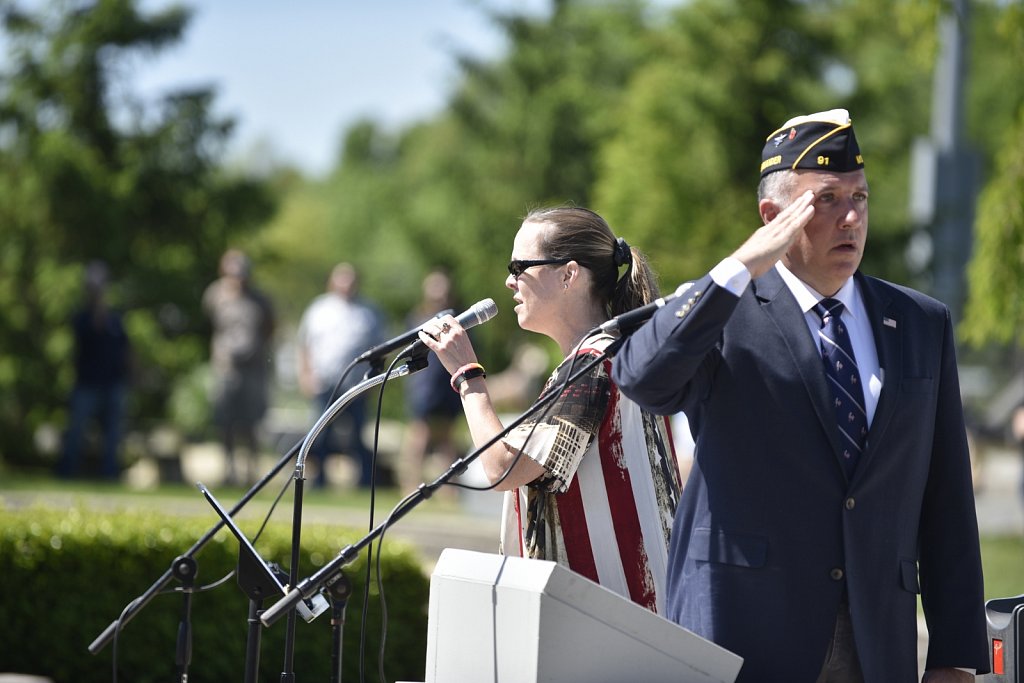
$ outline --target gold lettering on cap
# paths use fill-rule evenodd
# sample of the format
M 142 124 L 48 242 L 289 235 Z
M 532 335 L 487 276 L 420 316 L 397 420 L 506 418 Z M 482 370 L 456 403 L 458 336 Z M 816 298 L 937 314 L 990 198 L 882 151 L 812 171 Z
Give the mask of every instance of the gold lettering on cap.
M 830 162 L 830 157 L 826 156 L 819 155 L 817 158 L 817 162 L 819 166 L 829 166 Z
M 864 163 L 862 155 L 858 154 L 855 156 L 856 162 L 856 163 L 860 164 Z
M 767 168 L 774 165 L 781 163 L 782 159 L 782 155 L 777 155 L 763 161 L 760 168 L 762 172 Z

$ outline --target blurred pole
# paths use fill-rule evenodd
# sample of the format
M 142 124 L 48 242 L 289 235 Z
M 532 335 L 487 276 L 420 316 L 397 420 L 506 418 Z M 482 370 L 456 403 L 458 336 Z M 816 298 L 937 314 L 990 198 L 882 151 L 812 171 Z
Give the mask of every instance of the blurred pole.
M 952 0 L 947 13 L 940 17 L 938 25 L 939 52 L 934 72 L 931 129 L 929 138 L 915 141 L 911 188 L 911 216 L 921 229 L 931 231 L 931 293 L 949 306 L 955 325 L 961 319 L 966 293 L 966 268 L 970 256 L 978 171 L 977 157 L 964 140 L 964 100 L 967 44 L 970 27 L 968 0 Z

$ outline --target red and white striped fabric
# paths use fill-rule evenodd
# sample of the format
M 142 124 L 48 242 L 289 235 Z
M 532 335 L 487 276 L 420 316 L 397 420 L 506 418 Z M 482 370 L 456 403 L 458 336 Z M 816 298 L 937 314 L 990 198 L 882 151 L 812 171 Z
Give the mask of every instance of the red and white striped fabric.
M 502 553 L 556 562 L 657 613 L 663 613 L 669 536 L 680 491 L 680 477 L 667 419 L 646 413 L 619 392 L 610 379 L 611 361 L 606 358 L 572 386 L 560 389 L 566 378 L 596 357 L 613 339 L 607 334 L 590 338 L 578 354 L 563 361 L 549 379 L 544 389 L 562 392 L 547 411 L 519 426 L 506 437 L 505 442 L 544 466 L 548 474 L 539 481 L 505 494 L 501 544 Z

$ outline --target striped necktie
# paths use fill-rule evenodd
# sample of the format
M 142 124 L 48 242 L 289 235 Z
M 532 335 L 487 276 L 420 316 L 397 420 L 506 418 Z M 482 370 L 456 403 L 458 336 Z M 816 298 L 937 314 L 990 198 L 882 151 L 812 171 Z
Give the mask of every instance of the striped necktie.
M 843 465 L 848 478 L 852 476 L 858 459 L 865 446 L 868 428 L 863 390 L 851 343 L 845 325 L 840 318 L 845 306 L 838 300 L 825 297 L 813 308 L 823 322 L 818 333 L 824 367 L 833 397 L 833 402 L 843 450 Z

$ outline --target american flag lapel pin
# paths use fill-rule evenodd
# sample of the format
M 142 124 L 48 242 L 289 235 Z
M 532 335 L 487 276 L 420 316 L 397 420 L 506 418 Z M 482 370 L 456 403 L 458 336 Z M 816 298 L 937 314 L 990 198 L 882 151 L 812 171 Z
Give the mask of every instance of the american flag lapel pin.
M 897 323 L 894 319 L 887 317 L 883 317 L 883 325 L 895 329 L 897 328 Z

